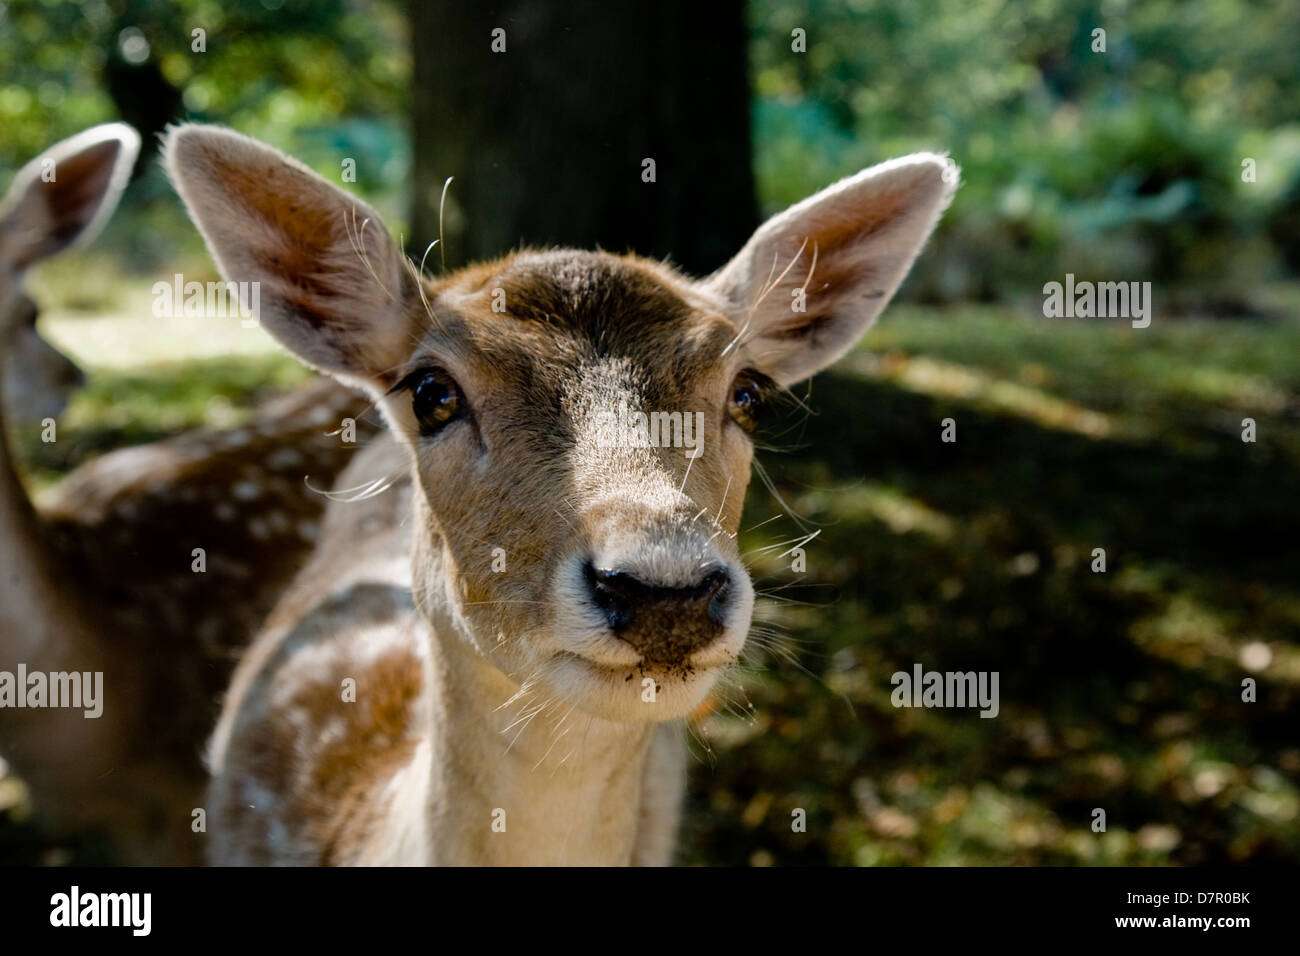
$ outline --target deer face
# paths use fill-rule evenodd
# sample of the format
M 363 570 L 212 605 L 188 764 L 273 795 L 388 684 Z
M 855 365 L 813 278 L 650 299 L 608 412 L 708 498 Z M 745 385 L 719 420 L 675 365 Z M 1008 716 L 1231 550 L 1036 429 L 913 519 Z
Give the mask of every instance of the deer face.
M 37 307 L 20 290 L 27 270 L 37 262 L 95 234 L 114 208 L 126 183 L 139 148 L 139 136 L 124 124 L 108 124 L 89 129 L 52 147 L 18 172 L 0 208 L 0 350 L 0 370 L 4 383 L 3 398 L 5 411 L 18 423 L 31 423 L 61 414 L 70 392 L 81 386 L 85 378 L 77 366 L 41 338 L 36 327 Z
M 414 563 L 426 596 L 453 605 L 478 650 L 519 681 L 541 681 L 590 710 L 638 720 L 690 707 L 739 652 L 749 627 L 753 593 L 734 541 L 750 466 L 752 425 L 763 379 L 731 345 L 738 331 L 721 304 L 658 265 L 593 252 L 524 253 L 453 276 L 432 291 L 420 345 L 397 372 L 384 409 L 411 445 L 429 534 L 419 539 L 430 551 Z
M 166 147 L 168 170 L 228 280 L 261 282 L 262 321 L 280 341 L 310 364 L 370 390 L 409 449 L 417 487 L 413 584 L 418 602 L 518 684 L 535 685 L 595 714 L 622 721 L 662 720 L 688 713 L 741 651 L 750 623 L 754 592 L 734 544 L 753 453 L 751 433 L 765 397 L 827 365 L 856 341 L 896 289 L 952 192 L 944 159 L 926 154 L 867 170 L 770 220 L 723 270 L 701 283 L 643 259 L 573 251 L 525 252 L 427 283 L 400 254 L 370 208 L 275 151 L 229 131 L 187 126 L 171 132 Z
M 75 363 L 41 337 L 36 324 L 38 313 L 35 303 L 25 295 L 18 295 L 10 306 L 16 314 L 4 320 L 8 338 L 0 348 L 4 349 L 3 396 L 4 408 L 11 421 L 21 424 L 38 423 L 47 418 L 57 418 L 63 411 L 70 395 L 85 383 L 84 373 Z

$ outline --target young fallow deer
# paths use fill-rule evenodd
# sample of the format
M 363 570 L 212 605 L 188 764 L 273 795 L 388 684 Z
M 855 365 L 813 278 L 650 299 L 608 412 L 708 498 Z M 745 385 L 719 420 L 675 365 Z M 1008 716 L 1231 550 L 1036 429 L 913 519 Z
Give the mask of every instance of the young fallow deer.
M 72 365 L 36 335 L 34 304 L 20 289 L 31 265 L 91 236 L 114 208 L 137 153 L 139 138 L 128 126 L 108 123 L 58 144 L 18 172 L 0 208 L 0 380 L 11 400 L 0 406 L 0 672 L 103 672 L 103 715 L 87 719 L 82 709 L 22 709 L 0 697 L 0 752 L 31 787 L 37 810 L 59 827 L 105 831 L 128 862 L 186 862 L 202 858 L 191 821 L 206 779 L 200 756 L 233 664 L 313 548 L 325 499 L 303 481 L 329 488 L 356 448 L 328 435 L 346 417 L 357 418 L 361 438 L 375 431 L 361 416 L 369 403 L 328 379 L 270 404 L 246 428 L 205 430 L 95 458 L 69 476 L 40 510 L 29 501 L 5 437 L 6 415 L 18 422 L 59 414 L 68 381 L 58 370 Z M 206 549 L 206 570 L 196 574 L 194 548 Z
M 19 281 L 7 281 L 21 275 L 30 265 L 76 242 L 90 241 L 106 221 L 117 204 L 139 150 L 139 135 L 126 124 L 112 123 L 91 128 L 52 147 L 18 173 L 8 195 L 4 214 L 6 226 L 0 233 L 0 258 L 7 272 L 0 293 L 0 351 L 3 408 L 10 424 L 29 426 L 60 416 L 72 391 L 84 384 L 84 375 L 77 365 L 43 339 L 37 329 L 38 308 L 22 291 Z
M 955 169 L 940 155 L 916 154 L 864 170 L 767 221 L 726 267 L 702 282 L 642 258 L 570 250 L 523 251 L 428 282 L 411 267 L 368 206 L 269 147 L 225 129 L 187 125 L 171 130 L 165 145 L 166 168 L 227 280 L 260 282 L 262 322 L 283 345 L 310 365 L 370 391 L 391 427 L 341 479 L 347 485 L 392 477 L 386 493 L 329 506 L 318 549 L 239 666 L 210 747 L 209 858 L 222 864 L 668 864 L 685 778 L 680 719 L 698 705 L 746 642 L 754 593 L 734 543 L 754 450 L 750 435 L 766 395 L 820 371 L 853 345 L 895 292 L 955 189 Z M 622 405 L 643 413 L 703 413 L 700 453 L 608 439 L 610 419 Z

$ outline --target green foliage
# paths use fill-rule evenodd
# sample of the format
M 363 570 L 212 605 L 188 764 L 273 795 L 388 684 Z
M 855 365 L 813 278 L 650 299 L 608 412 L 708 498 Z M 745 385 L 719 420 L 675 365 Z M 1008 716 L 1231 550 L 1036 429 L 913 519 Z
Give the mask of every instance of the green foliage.
M 11 0 L 0 9 L 0 124 L 6 130 L 0 160 L 11 166 L 31 157 L 51 143 L 88 125 L 118 117 L 104 78 L 108 64 L 124 62 L 124 30 L 139 30 L 148 46 L 132 57 L 157 66 L 163 82 L 180 93 L 189 118 L 227 122 L 254 136 L 280 143 L 286 131 L 333 123 L 343 117 L 395 119 L 405 107 L 410 66 L 406 28 L 399 4 L 379 1 L 352 3 L 336 0 L 233 0 Z M 204 53 L 193 50 L 195 29 L 206 31 Z
M 124 118 L 137 125 L 174 119 L 224 123 L 280 147 L 339 182 L 341 156 L 356 159 L 356 188 L 375 201 L 396 228 L 404 217 L 403 197 L 409 166 L 405 115 L 409 98 L 410 53 L 403 5 L 395 0 L 234 0 L 0 0 L 0 170 L 13 170 L 56 141 L 93 124 Z M 124 266 L 143 274 L 166 270 L 178 251 L 193 256 L 202 246 L 160 171 L 147 157 L 105 239 L 116 244 Z M 195 51 L 197 29 L 204 30 L 204 51 Z
M 1238 314 L 1261 311 L 1254 288 L 1300 268 L 1300 24 L 1287 0 L 1210 0 L 1192 5 L 1166 0 L 928 0 L 903 5 L 851 0 L 754 0 L 749 5 L 757 176 L 762 204 L 771 212 L 862 166 L 918 147 L 949 150 L 964 169 L 964 185 L 933 247 L 909 283 L 909 294 L 924 300 L 1010 300 L 1040 296 L 1042 284 L 1070 271 L 1083 278 L 1150 278 L 1168 309 Z M 398 0 L 237 0 L 10 0 L 0 6 L 0 167 L 14 168 L 60 137 L 175 96 L 179 116 L 228 124 L 282 147 L 337 180 L 340 155 L 356 158 L 357 186 L 402 231 L 409 169 L 410 52 L 403 6 Z M 157 272 L 175 247 L 193 253 L 198 246 L 161 176 L 152 170 L 133 186 L 122 214 L 121 247 L 128 265 Z M 134 29 L 148 46 L 142 63 L 130 62 L 126 45 Z M 794 28 L 806 30 L 807 53 L 790 50 Z M 1092 30 L 1106 29 L 1106 52 L 1092 52 Z M 1256 160 L 1256 183 L 1240 179 L 1245 158 Z M 206 53 L 191 49 L 198 28 L 206 30 Z
M 773 210 L 863 166 L 915 148 L 948 149 L 963 168 L 963 186 L 934 247 L 909 285 L 919 296 L 934 299 L 1006 299 L 1040 294 L 1041 285 L 1070 271 L 1081 277 L 1139 277 L 1159 283 L 1169 308 L 1240 312 L 1251 307 L 1253 286 L 1296 266 L 1285 261 L 1300 212 L 1300 151 L 1296 146 L 1300 100 L 1300 21 L 1285 1 L 1215 0 L 1206 3 L 942 0 L 905 4 L 758 0 L 750 6 L 755 79 L 756 169 L 763 201 Z M 807 30 L 807 54 L 792 53 L 790 33 L 796 27 Z M 1258 182 L 1242 182 L 1242 160 L 1256 159 Z M 1106 52 L 1092 52 L 1094 28 L 1106 29 Z

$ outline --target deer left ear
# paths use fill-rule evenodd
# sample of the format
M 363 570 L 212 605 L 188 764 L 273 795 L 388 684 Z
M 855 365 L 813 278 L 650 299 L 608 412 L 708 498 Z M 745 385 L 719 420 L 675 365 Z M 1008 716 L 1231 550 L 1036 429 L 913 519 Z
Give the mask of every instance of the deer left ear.
M 109 123 L 89 129 L 52 147 L 18 171 L 0 210 L 0 266 L 19 274 L 37 261 L 94 236 L 112 212 L 130 176 L 140 145 L 140 138 L 133 128 L 121 123 Z
M 875 321 L 901 283 L 957 188 L 958 170 L 947 158 L 932 153 L 919 153 L 874 166 L 833 185 L 766 221 L 726 266 L 703 283 L 706 290 L 726 302 L 737 324 L 740 341 L 759 369 L 782 385 L 794 384 L 829 365 L 847 351 Z

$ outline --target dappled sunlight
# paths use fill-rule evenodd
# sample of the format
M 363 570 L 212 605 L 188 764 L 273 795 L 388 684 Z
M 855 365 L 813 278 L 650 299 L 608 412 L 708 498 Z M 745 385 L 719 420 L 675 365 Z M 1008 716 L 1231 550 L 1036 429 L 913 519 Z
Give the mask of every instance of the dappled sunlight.
M 981 370 L 922 356 L 910 357 L 894 351 L 881 356 L 858 351 L 842 363 L 845 370 L 873 378 L 884 379 L 916 392 L 970 402 L 987 410 L 1022 418 L 1044 427 L 1067 431 L 1097 439 L 1112 437 L 1118 428 L 1115 417 L 1063 400 L 1032 386 L 997 378 Z
M 774 598 L 760 625 L 787 636 L 796 662 L 766 652 L 742 682 L 754 711 L 711 712 L 699 729 L 713 750 L 697 770 L 709 812 L 689 823 L 692 847 L 714 847 L 743 832 L 730 859 L 955 865 L 961 863 L 1145 865 L 1290 858 L 1300 851 L 1299 748 L 1274 726 L 1295 705 L 1300 604 L 1293 552 L 1262 549 L 1261 535 L 1288 537 L 1297 432 L 1286 411 L 1294 400 L 1285 350 L 1295 334 L 1287 325 L 1235 326 L 1224 336 L 1236 349 L 1223 371 L 1187 376 L 1189 370 L 1212 368 L 1202 324 L 1148 331 L 1047 327 L 991 306 L 933 311 L 912 306 L 811 388 L 794 447 L 763 459 L 783 499 L 807 531 L 762 489 L 752 493 L 741 542 Z M 893 707 L 890 675 L 919 663 L 928 668 L 990 669 L 1001 672 L 1002 713 L 992 721 L 964 712 Z M 787 833 L 791 806 L 832 830 L 821 855 Z M 1240 442 L 1238 401 L 1259 418 L 1259 443 Z M 788 543 L 813 530 L 804 574 L 792 570 Z M 1243 677 L 1259 682 L 1258 704 L 1241 701 Z M 1093 832 L 1091 814 L 1099 806 L 1108 812 L 1106 833 Z M 957 420 L 956 443 L 942 443 L 940 421 Z M 1206 405 L 1209 396 L 1255 383 L 1221 404 Z
M 1156 612 L 1133 622 L 1131 633 L 1134 640 L 1145 652 L 1187 668 L 1199 669 L 1213 665 L 1222 670 L 1247 674 L 1265 680 L 1300 685 L 1300 646 L 1265 640 L 1249 631 L 1249 626 L 1227 612 L 1207 605 L 1191 593 L 1182 591 L 1171 596 Z
M 1288 405 L 1298 380 L 1292 357 L 1300 348 L 1300 315 L 1290 304 L 1282 313 L 1291 317 L 1264 325 L 1180 318 L 1176 322 L 1156 323 L 1144 331 L 1087 320 L 1051 320 L 986 305 L 962 305 L 939 313 L 906 304 L 894 308 L 889 318 L 871 331 L 858 351 L 884 356 L 894 352 L 973 368 L 992 378 L 1032 385 L 1102 413 L 1121 416 L 1150 415 L 1153 403 L 1188 420 L 1190 413 L 1231 409 L 1262 414 L 1281 413 Z
M 87 315 L 56 311 L 43 315 L 40 323 L 42 333 L 51 343 L 82 365 L 142 370 L 158 363 L 225 357 L 261 358 L 281 351 L 269 334 L 261 327 L 244 327 L 239 318 L 156 317 L 147 308 L 133 313 L 104 315 Z
M 885 485 L 868 483 L 835 489 L 812 489 L 800 495 L 794 504 L 797 510 L 810 515 L 825 516 L 827 520 L 861 521 L 865 519 L 873 519 L 885 525 L 895 534 L 906 534 L 914 531 L 941 541 L 947 541 L 953 536 L 955 525 L 952 519 L 921 502 Z

